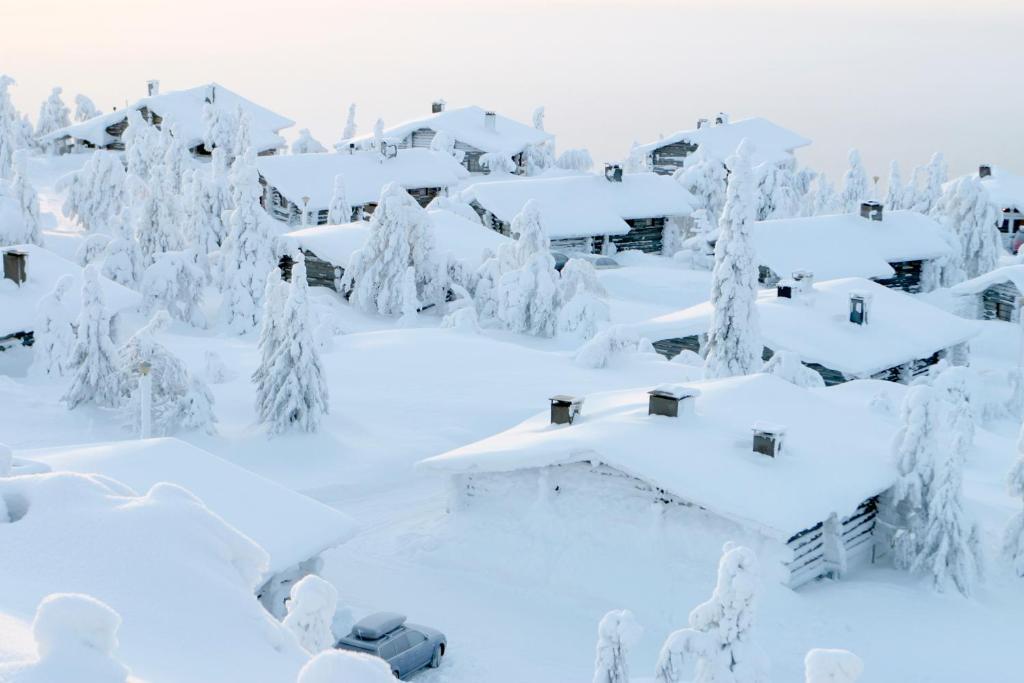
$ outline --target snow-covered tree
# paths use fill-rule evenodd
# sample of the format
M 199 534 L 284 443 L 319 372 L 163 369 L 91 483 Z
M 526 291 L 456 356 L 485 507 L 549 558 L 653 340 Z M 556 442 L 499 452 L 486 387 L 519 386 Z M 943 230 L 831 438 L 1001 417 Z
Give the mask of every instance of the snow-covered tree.
M 480 166 L 486 169 L 489 174 L 498 174 L 502 173 L 513 174 L 516 170 L 516 165 L 509 155 L 498 152 L 490 152 L 481 155 L 479 160 Z
M 395 679 L 387 662 L 380 658 L 372 655 L 338 649 L 333 649 L 321 653 L 311 659 L 303 666 L 298 675 L 297 683 L 394 683 Z
M 203 144 L 206 149 L 211 152 L 215 149 L 221 149 L 227 157 L 233 156 L 235 147 L 235 132 L 239 124 L 232 111 L 208 101 L 204 104 L 202 113 L 203 135 Z
M 27 146 L 28 142 L 23 129 L 21 116 L 14 105 L 8 88 L 15 83 L 14 79 L 4 74 L 0 74 L 0 178 L 10 177 L 12 170 L 13 158 L 16 151 Z
M 40 107 L 35 133 L 35 137 L 40 137 L 70 125 L 70 111 L 61 98 L 62 88 L 58 86 L 52 89 L 50 94 Z
M 711 599 L 693 609 L 689 617 L 689 627 L 672 633 L 662 647 L 656 669 L 656 683 L 681 683 L 684 670 L 690 663 L 695 664 L 695 674 L 692 683 L 765 683 L 767 679 L 767 658 L 754 639 L 753 628 L 760 573 L 756 555 L 748 548 L 726 543 L 719 565 L 717 583 Z
M 706 156 L 699 148 L 695 153 L 686 158 L 684 166 L 673 174 L 674 179 L 692 194 L 695 200 L 694 208 L 698 210 L 702 209 L 707 211 L 707 216 L 712 226 L 716 226 L 725 203 L 727 182 L 726 166 L 719 161 Z
M 24 150 L 15 154 L 13 168 L 14 173 L 11 183 L 11 193 L 20 210 L 22 226 L 22 233 L 17 240 L 6 242 L 7 244 L 24 243 L 30 243 L 39 245 L 43 244 L 38 196 L 28 178 Z
M 833 214 L 841 211 L 840 201 L 832 184 L 824 173 L 820 173 L 815 179 L 814 186 L 812 190 L 806 194 L 800 212 L 802 216 L 812 216 Z
M 890 168 L 887 183 L 887 190 L 884 204 L 887 210 L 900 210 L 905 208 L 904 201 L 907 193 L 902 180 L 902 177 L 898 163 L 894 159 L 890 164 Z
M 581 172 L 589 172 L 593 166 L 593 161 L 589 152 L 587 149 L 567 149 L 560 155 L 555 163 L 557 167 L 562 169 Z
M 257 396 L 257 406 L 271 434 L 279 434 L 293 429 L 308 432 L 318 432 L 321 417 L 329 412 L 328 390 L 309 315 L 308 288 L 304 258 L 294 259 L 288 295 L 280 314 L 280 340 L 267 366 L 257 370 L 257 374 L 262 380 L 262 394 Z
M 342 142 L 349 140 L 355 136 L 357 132 L 356 115 L 356 103 L 350 103 L 347 113 L 346 122 L 342 134 Z
M 942 189 L 947 179 L 947 170 L 943 155 L 937 152 L 932 157 L 923 174 L 924 185 L 916 189 L 914 205 L 909 208 L 926 215 L 932 215 L 937 211 L 942 195 Z M 916 168 L 914 179 L 916 183 L 920 177 Z
M 647 158 L 645 154 L 641 149 L 638 142 L 634 141 L 631 146 L 630 152 L 622 164 L 624 173 L 640 173 L 647 170 Z
M 403 285 L 408 267 L 414 267 L 416 276 L 417 300 L 421 306 L 443 303 L 448 288 L 436 252 L 433 226 L 428 215 L 402 187 L 395 183 L 390 183 L 384 188 L 369 224 L 369 236 L 364 246 L 353 254 L 345 271 L 345 277 L 350 293 L 350 301 L 361 310 L 387 315 L 402 315 L 405 289 Z
M 965 462 L 973 446 L 977 420 L 970 388 L 970 369 L 962 366 L 950 366 L 943 361 L 944 369 L 934 378 L 933 385 L 939 396 L 947 402 L 948 414 L 946 425 L 948 430 L 947 443 L 957 461 Z
M 868 176 L 863 166 L 859 150 L 851 149 L 848 156 L 849 167 L 844 176 L 843 189 L 840 198 L 844 212 L 849 213 L 859 212 L 861 203 L 869 198 L 871 189 Z
M 348 199 L 343 175 L 339 174 L 334 177 L 333 191 L 330 203 L 328 209 L 328 223 L 334 225 L 347 223 L 352 220 L 353 212 L 353 208 L 348 201 Z
M 74 260 L 77 264 L 83 267 L 91 263 L 99 261 L 103 255 L 112 238 L 108 234 L 98 233 L 89 235 L 82 241 L 75 253 Z
M 935 211 L 947 230 L 955 234 L 961 250 L 959 254 L 954 256 L 954 262 L 967 278 L 973 278 L 990 271 L 997 266 L 1002 249 L 996 222 L 995 208 L 991 205 L 987 189 L 976 177 L 964 176 L 951 183 L 936 206 Z M 955 284 L 955 282 L 945 282 L 942 284 Z
M 110 329 L 111 318 L 105 307 L 97 265 L 89 265 L 84 269 L 81 308 L 76 324 L 75 342 L 67 368 L 72 377 L 72 381 L 63 398 L 70 410 L 85 402 L 92 402 L 105 407 L 115 407 L 121 404 L 123 396 L 119 375 L 115 348 Z
M 223 214 L 227 207 L 225 203 L 229 198 L 219 179 L 214 176 L 212 172 L 204 169 L 194 169 L 191 174 L 190 179 L 185 185 L 183 209 L 185 219 L 184 232 L 187 242 L 196 250 L 201 262 L 206 263 L 205 258 L 217 250 L 226 237 L 227 231 L 223 218 Z
M 36 312 L 36 320 L 33 331 L 34 341 L 32 346 L 33 354 L 33 371 L 38 374 L 53 377 L 62 377 L 67 373 L 75 344 L 74 317 L 69 307 L 68 299 L 74 284 L 73 276 L 63 275 L 57 281 L 54 289 L 40 300 Z
M 77 122 L 83 122 L 101 114 L 91 99 L 82 93 L 75 96 L 75 102 L 76 106 L 73 119 Z
M 400 326 L 409 326 L 415 323 L 417 315 L 421 307 L 418 297 L 416 283 L 416 269 L 412 266 L 408 266 L 406 270 L 402 283 L 402 307 L 399 322 Z
M 122 140 L 125 146 L 126 173 L 143 181 L 148 180 L 150 169 L 162 155 L 159 139 L 159 132 L 144 120 L 140 112 L 134 109 L 129 109 L 126 115 L 128 124 L 122 135 Z
M 384 122 L 382 118 L 378 118 L 375 123 L 373 128 L 374 144 L 377 145 L 384 139 Z
M 666 224 L 665 235 L 663 245 L 663 254 L 673 256 L 676 260 L 686 264 L 692 269 L 701 270 L 711 270 L 714 265 L 714 245 L 718 238 L 718 230 L 712 224 L 708 211 L 704 209 L 698 209 L 691 214 L 692 226 L 687 234 L 674 220 Z
M 610 316 L 609 308 L 605 298 L 607 294 L 597 277 L 596 269 L 587 260 L 572 258 L 566 263 L 561 272 L 559 300 L 563 303 L 559 312 L 558 323 L 558 332 L 572 334 L 585 341 L 591 338 L 608 323 Z
M 630 679 L 628 671 L 627 656 L 629 650 L 636 642 L 643 632 L 630 610 L 613 610 L 604 615 L 599 624 L 594 673 L 592 683 L 629 683 Z
M 110 231 L 113 237 L 106 245 L 103 251 L 101 265 L 102 275 L 127 287 L 134 288 L 142 276 L 144 258 L 140 247 L 134 235 L 133 229 L 123 212 L 113 217 L 109 223 Z
M 257 403 L 257 413 L 262 421 L 269 421 L 267 397 L 270 391 L 267 379 L 275 356 L 284 339 L 284 330 L 281 315 L 288 296 L 288 285 L 282 280 L 280 268 L 273 268 L 267 275 L 263 301 L 263 311 L 260 322 L 260 335 L 258 343 L 260 354 L 260 363 L 251 378 L 256 387 Z
M 1011 518 L 1004 532 L 1003 545 L 1003 553 L 1018 577 L 1024 578 L 1024 507 Z M 1018 459 L 1009 472 L 1008 481 L 1008 493 L 1019 500 L 1024 505 L 1024 429 L 1022 429 L 1017 443 Z
M 728 163 L 732 173 L 728 187 L 726 201 L 719 227 L 719 234 L 715 249 L 715 265 L 712 275 L 711 303 L 714 308 L 708 338 L 708 351 L 705 361 L 706 375 L 710 378 L 749 374 L 760 366 L 762 348 L 756 303 L 758 288 L 758 267 L 751 240 L 750 229 L 755 209 L 755 193 L 753 172 L 750 165 L 750 147 L 745 139 Z
M 109 223 L 113 216 L 119 212 L 125 200 L 126 173 L 117 155 L 104 151 L 95 151 L 79 171 L 64 175 L 55 186 L 58 191 L 67 192 L 62 208 L 63 214 L 67 217 L 73 219 L 88 231 L 106 232 L 109 228 Z
M 162 166 L 163 173 L 162 180 L 166 194 L 174 197 L 176 201 L 180 205 L 184 182 L 188 179 L 193 166 L 190 152 L 179 135 L 177 126 L 165 118 L 161 132 Z
M 545 110 L 545 106 L 539 106 L 534 109 L 532 116 L 532 121 L 534 129 L 541 131 L 544 131 Z
M 298 138 L 292 143 L 291 150 L 292 154 L 324 153 L 328 151 L 322 144 L 313 137 L 309 129 L 300 129 Z
M 332 584 L 313 574 L 309 574 L 293 585 L 290 591 L 290 597 L 287 603 L 287 613 L 282 622 L 283 626 L 294 634 L 301 647 L 313 655 L 333 647 L 335 640 L 331 628 L 332 622 L 337 606 L 337 591 Z
M 822 376 L 811 368 L 803 364 L 798 354 L 789 351 L 779 350 L 763 365 L 762 372 L 774 375 L 797 386 L 808 388 L 819 388 L 825 386 Z
M 542 226 L 541 214 L 537 203 L 531 199 L 512 220 L 511 231 L 516 238 L 514 251 L 516 267 L 501 275 L 497 289 L 497 318 L 507 329 L 536 336 L 553 336 L 556 329 L 560 304 L 559 278 L 554 259 L 550 252 L 550 242 Z
M 804 661 L 805 667 L 805 683 L 857 683 L 863 671 L 863 664 L 859 657 L 847 650 L 833 649 L 812 649 L 807 654 Z
M 252 147 L 252 117 L 247 113 L 242 110 L 241 105 L 236 108 L 233 119 L 236 123 L 232 145 L 232 155 L 236 160 L 250 153 L 250 149 L 255 156 L 255 151 Z
M 763 220 L 789 218 L 796 216 L 799 212 L 798 197 L 795 187 L 795 181 L 791 167 L 787 164 L 763 164 L 754 171 L 758 176 L 757 195 L 758 199 L 757 220 Z
M 205 277 L 203 272 L 195 263 L 194 253 L 190 251 L 170 251 L 159 254 L 151 265 L 144 272 L 141 282 L 141 291 L 143 298 L 143 308 L 150 315 L 159 310 L 167 310 L 171 317 L 201 329 L 206 326 L 206 320 L 201 307 Z
M 165 177 L 169 171 L 160 164 L 151 169 L 145 195 L 136 212 L 135 233 L 147 267 L 153 263 L 161 253 L 182 249 L 185 239 L 180 229 L 181 206 L 179 197 L 169 193 Z

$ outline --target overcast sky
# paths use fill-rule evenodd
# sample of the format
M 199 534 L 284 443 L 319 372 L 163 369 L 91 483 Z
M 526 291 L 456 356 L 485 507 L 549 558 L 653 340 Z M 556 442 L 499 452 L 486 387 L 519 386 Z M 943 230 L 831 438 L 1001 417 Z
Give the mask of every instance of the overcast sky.
M 159 78 L 165 91 L 215 81 L 295 120 L 326 144 L 339 138 L 348 102 L 357 102 L 360 130 L 369 131 L 378 115 L 390 124 L 429 112 L 429 101 L 442 96 L 453 106 L 477 104 L 526 121 L 537 104 L 547 106 L 547 129 L 557 135 L 559 148 L 587 147 L 597 162 L 621 158 L 634 140 L 644 142 L 694 125 L 697 118 L 725 110 L 735 118 L 763 115 L 814 140 L 799 156 L 804 163 L 839 175 L 850 147 L 860 148 L 870 172 L 884 176 L 893 157 L 908 170 L 942 150 L 955 174 L 987 162 L 1024 172 L 1024 1 L 878 0 L 699 0 L 402 0 L 179 0 L 155 3 L 148 0 L 0 0 L 0 69 L 16 77 L 15 103 L 34 118 L 51 85 L 63 85 L 67 102 L 82 91 L 104 111 L 145 94 L 145 80 Z

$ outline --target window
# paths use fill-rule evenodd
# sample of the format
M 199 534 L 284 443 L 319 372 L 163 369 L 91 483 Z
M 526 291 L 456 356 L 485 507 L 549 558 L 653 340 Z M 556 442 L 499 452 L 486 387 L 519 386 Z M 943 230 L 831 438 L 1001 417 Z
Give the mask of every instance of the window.
M 408 640 L 408 644 L 409 648 L 414 647 L 426 641 L 427 640 L 426 636 L 419 632 L 410 630 L 406 634 Z
M 385 659 L 391 659 L 409 648 L 407 636 L 404 632 L 392 637 L 390 641 L 381 648 L 381 656 Z

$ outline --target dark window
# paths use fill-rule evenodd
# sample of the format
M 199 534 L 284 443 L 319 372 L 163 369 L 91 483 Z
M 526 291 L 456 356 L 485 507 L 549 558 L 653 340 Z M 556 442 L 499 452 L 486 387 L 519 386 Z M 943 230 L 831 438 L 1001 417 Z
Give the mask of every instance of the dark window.
M 995 302 L 995 308 L 996 318 L 1000 320 L 1011 321 L 1014 308 L 1011 304 L 1000 301 Z
M 408 639 L 408 644 L 409 648 L 414 647 L 427 640 L 426 636 L 419 632 L 410 630 L 411 631 L 407 631 L 406 635 Z

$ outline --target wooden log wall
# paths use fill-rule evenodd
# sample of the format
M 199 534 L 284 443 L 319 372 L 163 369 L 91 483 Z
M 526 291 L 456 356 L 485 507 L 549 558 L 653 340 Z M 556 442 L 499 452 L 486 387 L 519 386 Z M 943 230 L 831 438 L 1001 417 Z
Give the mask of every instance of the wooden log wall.
M 1020 309 L 1019 302 L 1021 294 L 1015 285 L 1011 282 L 1005 282 L 990 287 L 981 293 L 981 312 L 984 319 L 989 320 L 1002 320 L 1010 322 L 1020 322 Z
M 913 260 L 909 261 L 889 263 L 896 273 L 890 278 L 877 278 L 873 281 L 889 288 L 905 291 L 909 293 L 920 293 L 923 264 L 923 260 Z
M 656 173 L 664 175 L 670 175 L 683 166 L 685 158 L 694 152 L 698 146 L 687 141 L 681 141 L 676 143 L 669 144 L 654 150 L 650 156 L 652 170 Z
M 792 558 L 786 565 L 790 575 L 788 585 L 794 589 L 816 579 L 832 575 L 833 570 L 826 558 L 825 548 L 828 541 L 832 540 L 840 543 L 844 549 L 848 563 L 862 562 L 871 558 L 873 547 L 873 538 L 876 525 L 878 496 L 864 500 L 853 514 L 841 520 L 841 539 L 826 539 L 826 534 L 831 533 L 824 522 L 820 522 L 814 526 L 798 533 L 786 541 L 792 552 Z

